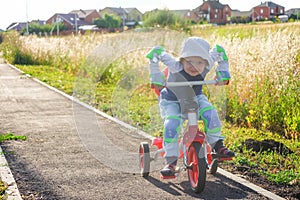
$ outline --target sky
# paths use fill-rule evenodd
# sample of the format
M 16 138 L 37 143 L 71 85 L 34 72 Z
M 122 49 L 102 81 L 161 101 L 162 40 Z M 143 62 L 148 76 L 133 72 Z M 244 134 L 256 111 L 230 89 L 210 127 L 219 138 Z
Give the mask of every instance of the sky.
M 23 22 L 35 20 L 46 20 L 53 16 L 56 13 L 68 13 L 73 10 L 86 9 L 94 9 L 98 10 L 107 7 L 119 7 L 128 8 L 135 7 L 143 13 L 157 8 L 159 9 L 166 8 L 171 10 L 182 9 L 193 9 L 199 6 L 203 3 L 203 0 L 155 0 L 85 0 L 2 0 L 0 14 L 0 29 L 5 30 L 12 22 Z M 229 5 L 233 9 L 237 9 L 241 11 L 247 11 L 265 1 L 259 0 L 220 0 L 220 3 Z M 300 8 L 300 0 L 272 0 L 272 2 L 285 7 L 285 11 L 291 8 Z

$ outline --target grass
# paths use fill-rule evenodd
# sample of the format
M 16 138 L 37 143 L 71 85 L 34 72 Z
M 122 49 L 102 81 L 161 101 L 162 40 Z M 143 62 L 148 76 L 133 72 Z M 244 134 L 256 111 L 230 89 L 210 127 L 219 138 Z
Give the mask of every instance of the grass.
M 248 25 L 217 27 L 199 27 L 192 29 L 193 35 L 198 35 L 208 40 L 211 45 L 218 43 L 225 47 L 230 60 L 232 80 L 230 86 L 223 89 L 205 88 L 205 91 L 218 109 L 224 122 L 224 133 L 227 145 L 235 151 L 240 152 L 240 144 L 248 138 L 260 140 L 271 138 L 283 143 L 295 152 L 285 156 L 275 154 L 271 152 L 255 152 L 245 149 L 234 159 L 233 164 L 237 166 L 247 166 L 275 182 L 287 184 L 291 179 L 300 179 L 299 147 L 300 117 L 300 84 L 299 80 L 300 54 L 300 31 L 299 24 L 288 23 L 276 25 Z M 73 94 L 80 99 L 109 114 L 146 131 L 153 134 L 159 134 L 162 128 L 162 124 L 157 105 L 157 98 L 147 84 L 149 78 L 147 66 L 147 61 L 144 56 L 151 46 L 162 45 L 171 50 L 174 55 L 179 51 L 182 40 L 187 36 L 177 32 L 161 30 L 154 32 L 132 33 L 105 35 L 96 35 L 55 38 L 39 38 L 34 36 L 18 38 L 20 42 L 27 48 L 22 48 L 26 59 L 40 63 L 39 65 L 16 65 L 27 73 L 69 94 Z M 213 72 L 208 77 L 214 77 Z
M 18 68 L 22 70 L 26 71 L 26 73 L 58 89 L 65 92 L 66 93 L 71 95 L 73 92 L 74 77 L 71 73 L 67 73 L 64 71 L 55 67 L 42 65 L 18 65 Z
M 254 172 L 266 177 L 270 181 L 280 184 L 288 184 L 294 180 L 300 180 L 300 161 L 299 157 L 300 153 L 300 142 L 296 140 L 288 140 L 284 138 L 279 134 L 273 132 L 265 131 L 260 131 L 256 129 L 242 128 L 233 126 L 227 123 L 226 122 L 224 127 L 223 132 L 226 137 L 225 143 L 232 148 L 236 153 L 237 151 L 237 156 L 231 162 L 234 166 L 239 167 L 246 167 L 250 169 Z M 293 151 L 293 153 L 285 155 L 272 151 L 264 152 L 266 151 L 256 152 L 250 149 L 245 149 L 242 144 L 246 139 L 253 139 L 259 141 L 270 139 L 283 143 L 287 147 Z

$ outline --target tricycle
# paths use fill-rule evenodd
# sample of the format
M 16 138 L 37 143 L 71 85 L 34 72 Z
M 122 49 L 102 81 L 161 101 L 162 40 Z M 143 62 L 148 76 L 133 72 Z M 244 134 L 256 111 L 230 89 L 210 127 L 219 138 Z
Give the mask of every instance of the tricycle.
M 206 140 L 205 133 L 201 131 L 198 126 L 197 109 L 192 106 L 189 108 L 187 104 L 187 123 L 186 128 L 182 130 L 181 139 L 179 140 L 180 150 L 180 156 L 183 160 L 183 164 L 181 167 L 177 167 L 175 171 L 175 175 L 167 178 L 176 178 L 183 170 L 187 171 L 188 179 L 192 190 L 196 193 L 200 193 L 204 190 L 206 179 L 207 171 L 212 174 L 217 173 L 218 163 L 227 160 L 232 160 L 232 157 L 227 158 L 221 157 L 215 152 L 213 151 L 211 147 Z M 150 172 L 150 162 L 157 160 L 159 156 L 164 156 L 163 138 L 157 137 L 152 140 L 151 146 L 156 147 L 157 150 L 151 156 L 150 150 L 150 146 L 148 142 L 141 142 L 139 148 L 139 162 L 140 172 L 142 177 L 148 177 Z M 166 82 L 166 87 L 170 86 L 174 87 L 179 86 L 186 86 L 201 85 L 216 84 L 216 80 L 208 80 L 206 81 L 176 82 Z M 166 177 L 161 176 L 162 180 Z

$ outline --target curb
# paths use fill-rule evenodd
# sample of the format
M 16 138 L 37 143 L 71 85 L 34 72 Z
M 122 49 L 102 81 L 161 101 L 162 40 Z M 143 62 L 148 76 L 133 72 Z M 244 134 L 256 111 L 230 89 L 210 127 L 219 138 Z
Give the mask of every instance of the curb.
M 7 184 L 8 186 L 8 187 L 5 192 L 8 196 L 7 200 L 22 200 L 21 196 L 19 192 L 18 188 L 12 173 L 9 167 L 3 151 L 1 147 L 0 148 L 0 174 L 1 180 Z
M 75 98 L 39 80 L 30 76 L 14 66 L 10 64 L 8 64 L 9 66 L 24 75 L 45 87 L 60 94 L 73 102 L 74 102 L 98 114 L 103 117 L 108 119 L 128 129 L 135 131 L 140 135 L 146 138 L 151 140 L 155 138 L 147 133 L 136 128 L 107 114 Z M 245 186 L 258 193 L 270 199 L 277 200 L 285 200 L 285 198 L 283 198 L 275 194 L 256 185 L 246 180 L 222 169 L 219 166 L 217 172 L 222 175 L 240 184 Z M 13 177 L 12 178 L 13 188 L 11 188 L 14 194 L 19 194 L 20 198 L 21 199 L 22 199 L 20 195 Z M 1 155 L 0 160 L 0 164 L 2 160 L 2 156 L 4 158 L 6 165 L 6 169 L 5 169 L 12 177 L 12 174 L 10 170 L 7 166 L 8 166 L 6 161 L 4 155 Z M 2 179 L 2 165 L 0 168 L 1 177 Z M 1 153 L 2 151 L 0 147 Z M 6 180 L 1 179 L 4 181 Z M 18 200 L 20 199 L 15 198 Z

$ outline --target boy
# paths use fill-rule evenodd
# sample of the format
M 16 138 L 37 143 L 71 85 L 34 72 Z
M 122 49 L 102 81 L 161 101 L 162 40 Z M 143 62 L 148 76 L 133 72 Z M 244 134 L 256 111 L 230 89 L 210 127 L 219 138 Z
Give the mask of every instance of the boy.
M 217 85 L 225 85 L 229 84 L 230 76 L 228 69 L 229 68 L 228 59 L 224 49 L 218 45 L 210 51 L 210 46 L 208 42 L 198 37 L 190 37 L 184 41 L 181 50 L 179 60 L 175 59 L 165 51 L 165 49 L 159 46 L 154 48 L 145 56 L 150 59 L 149 69 L 150 71 L 150 82 L 153 87 L 160 90 L 160 97 L 159 104 L 161 115 L 164 120 L 163 143 L 165 150 L 165 154 L 166 166 L 160 172 L 163 177 L 174 176 L 179 152 L 178 136 L 182 122 L 182 113 L 184 113 L 184 104 L 181 102 L 188 102 L 194 104 L 198 110 L 198 118 L 204 122 L 206 137 L 208 142 L 220 157 L 231 157 L 235 156 L 234 152 L 227 149 L 223 144 L 224 139 L 221 135 L 221 123 L 216 110 L 208 100 L 206 96 L 202 92 L 202 86 L 184 87 L 164 87 L 164 76 L 159 67 L 159 60 L 168 67 L 168 73 L 167 82 L 200 81 L 204 80 L 206 75 L 213 66 L 215 62 L 219 62 L 216 71 L 216 75 Z

